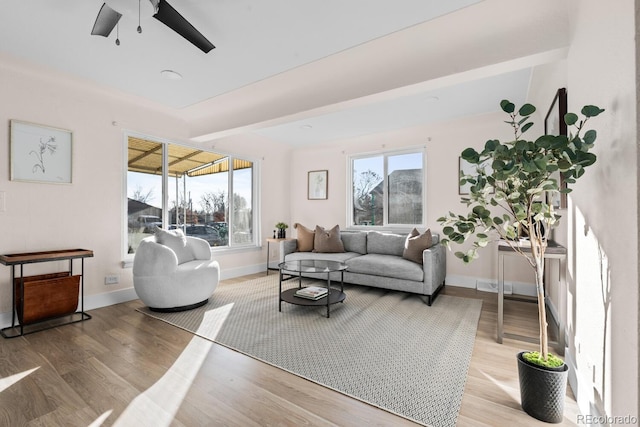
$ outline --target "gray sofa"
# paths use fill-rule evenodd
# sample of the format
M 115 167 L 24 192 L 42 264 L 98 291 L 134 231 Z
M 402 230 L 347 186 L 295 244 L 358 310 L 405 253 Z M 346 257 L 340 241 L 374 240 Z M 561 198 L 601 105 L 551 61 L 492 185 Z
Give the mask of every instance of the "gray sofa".
M 406 235 L 368 231 L 341 231 L 340 236 L 346 252 L 337 253 L 297 252 L 297 240 L 280 241 L 280 260 L 284 261 L 310 259 L 315 260 L 330 260 L 343 262 L 349 267 L 344 273 L 344 282 L 418 294 L 430 306 L 444 285 L 446 272 L 446 255 L 444 246 L 439 243 L 439 234 L 432 233 L 432 246 L 422 252 L 423 263 L 421 264 L 403 258 Z M 302 276 L 326 279 L 326 274 L 307 273 Z M 340 280 L 340 272 L 332 273 L 331 280 Z

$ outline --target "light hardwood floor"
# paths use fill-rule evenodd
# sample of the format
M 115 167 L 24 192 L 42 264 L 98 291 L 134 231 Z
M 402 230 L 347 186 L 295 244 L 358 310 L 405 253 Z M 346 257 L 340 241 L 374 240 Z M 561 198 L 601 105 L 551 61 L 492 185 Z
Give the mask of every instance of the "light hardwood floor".
M 0 342 L 0 426 L 88 426 L 104 417 L 103 425 L 143 425 L 142 420 L 153 426 L 275 426 L 389 426 L 416 425 L 411 422 L 218 345 L 192 341 L 194 335 L 134 311 L 142 302 L 132 301 L 91 311 L 91 320 Z M 507 339 L 502 345 L 495 342 L 497 308 L 496 295 L 447 285 L 444 294 L 483 299 L 483 307 L 458 421 L 458 426 L 525 426 L 548 425 L 526 415 L 520 407 L 515 355 L 519 350 L 533 348 L 532 344 Z M 510 332 L 536 336 L 536 305 L 509 301 L 505 309 L 505 324 Z M 570 394 L 565 401 L 565 419 L 561 426 L 576 425 L 577 407 Z M 220 286 L 229 286 L 257 275 L 224 281 Z M 36 368 L 33 372 L 14 382 L 12 376 Z

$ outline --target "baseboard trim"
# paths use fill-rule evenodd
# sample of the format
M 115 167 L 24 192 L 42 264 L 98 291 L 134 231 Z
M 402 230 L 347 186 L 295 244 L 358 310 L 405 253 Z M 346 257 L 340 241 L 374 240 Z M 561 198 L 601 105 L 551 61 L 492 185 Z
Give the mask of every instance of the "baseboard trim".
M 474 277 L 467 276 L 453 275 L 446 275 L 445 282 L 446 286 L 452 286 L 465 288 L 476 289 L 476 283 L 478 279 Z
M 470 276 L 454 275 L 446 275 L 446 285 L 474 289 L 481 291 L 497 293 L 497 280 L 490 278 L 482 278 Z M 513 294 L 529 296 L 536 296 L 536 288 L 534 283 L 514 282 L 505 281 L 505 294 Z
M 259 273 L 263 272 L 266 276 L 267 268 L 267 263 L 260 263 L 262 264 L 257 264 L 235 268 L 228 269 L 224 269 L 221 273 L 221 280 L 225 280 L 247 275 Z
M 133 300 L 139 298 L 133 288 L 127 288 L 119 290 L 93 295 L 86 295 L 84 298 L 84 311 L 87 311 L 108 306 Z M 12 322 L 12 312 L 0 313 L 0 322 L 2 328 L 10 326 Z

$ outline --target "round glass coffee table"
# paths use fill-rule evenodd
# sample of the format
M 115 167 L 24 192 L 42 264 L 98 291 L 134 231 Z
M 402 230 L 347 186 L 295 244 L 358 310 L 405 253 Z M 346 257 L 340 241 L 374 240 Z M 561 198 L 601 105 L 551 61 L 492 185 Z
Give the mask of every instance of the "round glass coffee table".
M 296 305 L 307 306 L 326 306 L 327 314 L 328 319 L 330 316 L 330 305 L 344 301 L 346 297 L 344 290 L 344 272 L 347 268 L 346 264 L 336 261 L 308 260 L 296 260 L 294 261 L 287 261 L 279 264 L 279 311 L 281 311 L 282 301 Z M 302 285 L 302 273 L 326 273 L 326 284 L 322 287 L 327 289 L 327 294 L 319 299 L 311 299 L 298 296 L 296 294 L 300 289 L 304 289 Z M 341 272 L 340 289 L 332 288 L 331 283 L 331 272 Z M 298 287 L 287 289 L 283 291 L 282 286 L 283 281 L 298 278 Z

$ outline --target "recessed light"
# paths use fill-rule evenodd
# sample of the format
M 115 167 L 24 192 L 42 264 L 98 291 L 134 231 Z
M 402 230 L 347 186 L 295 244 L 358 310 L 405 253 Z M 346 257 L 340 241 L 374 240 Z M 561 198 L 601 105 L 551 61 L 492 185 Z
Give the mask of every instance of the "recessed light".
M 170 80 L 180 80 L 182 79 L 182 75 L 172 70 L 162 70 L 160 74 L 164 78 Z
M 309 124 L 304 124 L 306 125 L 302 125 L 301 128 L 305 130 L 309 130 L 313 128 L 313 126 Z

